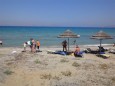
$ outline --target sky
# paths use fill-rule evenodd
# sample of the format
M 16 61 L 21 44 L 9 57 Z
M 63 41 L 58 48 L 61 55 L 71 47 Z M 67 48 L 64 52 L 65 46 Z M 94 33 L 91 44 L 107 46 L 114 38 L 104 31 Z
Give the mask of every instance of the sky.
M 86 27 L 115 27 L 115 0 L 0 0 L 0 26 L 61 26 Z

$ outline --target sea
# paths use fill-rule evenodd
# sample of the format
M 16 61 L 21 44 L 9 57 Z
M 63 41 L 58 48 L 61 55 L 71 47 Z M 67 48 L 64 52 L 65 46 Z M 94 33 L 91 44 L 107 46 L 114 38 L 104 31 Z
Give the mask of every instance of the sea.
M 39 40 L 41 44 L 41 47 L 47 47 L 51 46 L 53 47 L 57 46 L 61 46 L 61 44 L 63 40 L 67 40 L 67 38 L 60 38 L 56 37 L 58 36 L 63 33 L 63 32 L 67 30 L 71 30 L 74 33 L 78 35 L 80 35 L 80 37 L 78 38 L 69 38 L 69 44 L 72 45 L 86 45 L 88 46 L 93 45 L 95 46 L 99 44 L 99 40 L 93 39 L 91 39 L 91 36 L 95 34 L 100 31 L 103 31 L 113 37 L 113 39 L 111 39 L 103 40 L 102 43 L 104 45 L 109 45 L 115 43 L 115 28 L 111 27 L 113 28 L 105 27 L 42 27 L 38 26 L 40 27 L 30 26 L 0 26 L 0 40 L 4 41 L 3 42 L 3 47 L 19 47 L 23 46 L 23 43 L 29 41 L 31 37 L 32 38 L 35 40 Z

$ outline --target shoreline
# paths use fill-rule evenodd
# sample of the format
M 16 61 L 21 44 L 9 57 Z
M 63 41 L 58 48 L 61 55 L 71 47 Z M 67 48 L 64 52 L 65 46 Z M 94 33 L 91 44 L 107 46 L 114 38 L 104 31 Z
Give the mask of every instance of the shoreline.
M 97 47 L 101 45 L 99 44 L 85 44 L 83 45 L 79 45 L 77 46 L 84 47 Z M 54 45 L 50 46 L 39 46 L 42 48 L 62 48 L 62 46 L 60 45 Z M 1 47 L 0 45 L 0 48 L 13 48 L 11 47 L 19 48 L 23 48 L 23 46 L 6 46 L 2 45 Z M 104 47 L 109 47 L 113 46 L 113 44 L 100 44 Z M 69 46 L 73 48 L 74 47 L 78 44 L 74 45 L 70 45 Z M 67 45 L 67 46 L 68 46 L 68 45 Z
M 8 51 L 7 55 L 8 53 L 11 54 L 14 52 L 20 53 L 21 52 L 24 50 L 23 46 L 18 47 L 20 46 L 14 47 L 6 47 L 2 46 L 4 47 L 0 46 L 0 52 L 4 53 L 5 52 L 1 52 L 5 50 L 7 53 Z M 44 52 L 45 50 L 45 52 L 48 51 L 62 51 L 63 49 L 63 47 L 61 46 L 46 46 L 48 47 L 44 46 L 40 46 L 39 50 Z M 83 51 L 87 49 L 88 48 L 92 49 L 93 50 L 97 50 L 98 48 L 99 50 L 98 45 L 79 45 L 80 49 L 80 51 Z M 103 44 L 101 45 L 105 48 L 104 49 L 110 50 L 108 49 L 114 49 L 113 45 L 111 44 Z M 74 45 L 70 46 L 69 49 L 70 51 L 74 51 L 76 46 Z M 30 47 L 28 46 L 27 45 L 26 51 L 30 51 Z M 67 48 L 68 50 L 68 47 Z M 0 54 L 1 54 L 2 53 L 0 53 Z

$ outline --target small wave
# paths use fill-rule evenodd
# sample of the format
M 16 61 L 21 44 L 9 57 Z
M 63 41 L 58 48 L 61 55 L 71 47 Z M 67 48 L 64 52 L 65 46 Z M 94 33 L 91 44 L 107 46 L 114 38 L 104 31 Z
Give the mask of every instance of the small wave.
M 82 45 L 86 47 L 89 46 L 91 47 L 92 45 L 92 47 L 95 46 L 93 47 L 101 45 L 99 44 L 92 44 L 90 45 Z M 103 46 L 110 46 L 114 44 L 112 44 L 100 44 Z

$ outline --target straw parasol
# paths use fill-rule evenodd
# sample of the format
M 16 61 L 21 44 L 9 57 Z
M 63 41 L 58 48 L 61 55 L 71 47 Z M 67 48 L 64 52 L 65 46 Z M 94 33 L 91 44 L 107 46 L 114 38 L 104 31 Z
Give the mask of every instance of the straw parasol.
M 64 33 L 59 35 L 58 38 L 68 38 L 68 52 L 69 50 L 69 38 L 79 38 L 80 36 L 76 34 L 75 34 L 71 31 L 70 30 L 66 30 Z
M 100 48 L 101 46 L 102 40 L 105 39 L 112 39 L 112 37 L 106 33 L 102 31 L 100 31 L 94 35 L 92 35 L 91 39 L 96 39 L 100 40 Z

